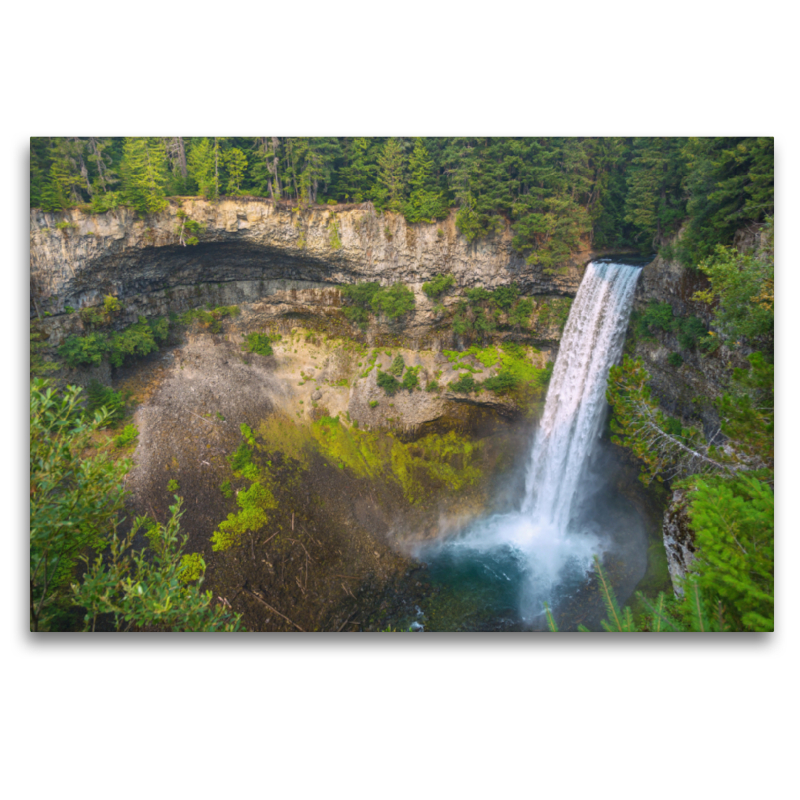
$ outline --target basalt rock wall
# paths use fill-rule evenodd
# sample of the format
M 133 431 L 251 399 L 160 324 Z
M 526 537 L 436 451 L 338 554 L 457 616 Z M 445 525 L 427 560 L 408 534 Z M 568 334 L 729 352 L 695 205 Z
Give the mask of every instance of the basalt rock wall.
M 571 262 L 550 275 L 540 267 L 526 264 L 524 256 L 513 249 L 511 227 L 485 240 L 470 243 L 456 228 L 455 215 L 434 224 L 408 224 L 400 214 L 377 214 L 369 204 L 305 209 L 287 208 L 262 199 L 224 199 L 216 202 L 188 198 L 173 201 L 165 211 L 140 220 L 132 210 L 120 208 L 96 216 L 73 210 L 56 215 L 31 210 L 31 295 L 52 314 L 98 302 L 104 294 L 113 293 L 121 298 L 189 285 L 243 281 L 287 281 L 333 285 L 375 280 L 384 285 L 402 281 L 418 293 L 422 283 L 438 274 L 452 274 L 460 287 L 483 286 L 489 288 L 516 282 L 524 294 L 575 295 L 586 263 L 595 253 L 587 249 L 575 254 Z M 193 247 L 183 244 L 192 234 L 183 228 L 179 212 L 206 227 Z M 32 301 L 31 314 L 37 313 Z

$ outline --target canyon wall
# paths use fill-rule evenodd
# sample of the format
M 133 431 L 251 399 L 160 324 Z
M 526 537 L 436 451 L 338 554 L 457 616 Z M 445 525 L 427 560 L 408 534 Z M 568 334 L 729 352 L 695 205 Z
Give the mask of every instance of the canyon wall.
M 592 251 L 576 253 L 572 262 L 553 274 L 525 263 L 524 257 L 513 250 L 510 226 L 486 240 L 471 243 L 456 230 L 454 212 L 448 219 L 432 224 L 408 224 L 400 214 L 377 215 L 368 203 L 361 206 L 331 206 L 305 210 L 279 206 L 262 199 L 224 199 L 216 203 L 188 198 L 173 202 L 166 211 L 140 220 L 132 210 L 123 208 L 92 216 L 75 209 L 58 215 L 31 210 L 31 290 L 51 314 L 97 302 L 105 292 L 124 297 L 186 285 L 240 281 L 289 281 L 334 285 L 363 281 L 402 282 L 415 288 L 438 274 L 452 273 L 460 287 L 484 286 L 489 289 L 516 281 L 524 294 L 574 295 Z M 183 246 L 180 233 L 182 224 L 179 212 L 206 227 L 195 246 Z

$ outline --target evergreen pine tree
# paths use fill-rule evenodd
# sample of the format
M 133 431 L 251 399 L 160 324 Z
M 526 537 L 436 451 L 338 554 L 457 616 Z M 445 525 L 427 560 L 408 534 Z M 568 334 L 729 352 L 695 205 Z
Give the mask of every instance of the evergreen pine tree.
M 333 137 L 313 137 L 308 139 L 303 170 L 303 185 L 307 187 L 306 191 L 309 202 L 316 203 L 321 188 L 326 191 L 333 177 L 336 160 L 340 153 L 339 142 Z
M 55 212 L 63 210 L 69 206 L 69 197 L 67 188 L 70 183 L 70 178 L 68 170 L 62 158 L 51 162 L 48 179 L 40 191 L 40 205 L 42 210 L 46 212 Z
M 207 138 L 198 139 L 193 141 L 188 158 L 188 169 L 189 175 L 197 184 L 199 193 L 207 199 L 217 199 L 220 194 L 220 139 L 216 136 L 213 141 Z
M 370 195 L 375 181 L 376 165 L 371 157 L 370 148 L 370 140 L 363 137 L 357 137 L 352 139 L 347 143 L 345 151 L 345 164 L 341 169 L 337 186 L 337 194 L 346 201 L 360 203 L 366 200 Z
M 247 158 L 244 152 L 236 146 L 222 153 L 222 159 L 227 172 L 227 176 L 226 193 L 230 195 L 238 194 L 247 169 Z
M 409 198 L 405 205 L 405 216 L 409 222 L 429 222 L 447 216 L 448 210 L 441 193 L 438 191 L 433 174 L 434 163 L 430 157 L 422 139 L 417 137 L 411 157 L 409 168 L 410 175 L 409 182 L 411 190 Z
M 167 178 L 166 167 L 166 157 L 163 145 L 159 140 L 142 137 L 126 137 L 124 144 L 122 161 L 120 165 L 121 181 L 121 196 L 122 202 L 134 208 L 140 216 L 159 212 L 167 206 L 163 188 Z
M 43 196 L 51 179 L 51 167 L 53 160 L 53 146 L 51 140 L 46 137 L 31 137 L 30 154 L 30 207 L 42 207 Z
M 379 172 L 375 192 L 375 202 L 379 208 L 402 212 L 405 196 L 404 163 L 403 152 L 397 140 L 391 137 L 386 143 L 378 159 Z

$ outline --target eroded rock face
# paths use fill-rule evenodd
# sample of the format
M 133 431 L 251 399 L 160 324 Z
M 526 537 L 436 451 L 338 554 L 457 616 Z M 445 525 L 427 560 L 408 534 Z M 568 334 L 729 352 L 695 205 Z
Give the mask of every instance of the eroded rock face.
M 747 363 L 740 353 L 723 346 L 713 353 L 700 353 L 695 350 L 682 350 L 676 332 L 657 331 L 653 340 L 640 339 L 636 343 L 634 355 L 640 357 L 651 376 L 650 386 L 654 396 L 668 414 L 703 429 L 706 437 L 715 438 L 719 433 L 719 418 L 713 404 L 728 388 L 732 369 L 746 367 Z M 707 289 L 710 283 L 703 273 L 666 260 L 659 256 L 642 270 L 635 297 L 635 310 L 643 312 L 650 301 L 670 304 L 676 317 L 696 316 L 708 326 L 713 322 L 709 305 L 692 300 L 695 292 Z M 680 353 L 683 363 L 679 366 L 670 365 L 667 359 L 672 353 Z
M 667 555 L 669 571 L 676 597 L 683 597 L 683 591 L 679 585 L 679 581 L 685 577 L 688 569 L 695 557 L 694 535 L 690 525 L 688 509 L 687 492 L 683 490 L 677 490 L 673 492 L 672 499 L 664 515 L 663 528 L 663 539 Z
M 370 206 L 335 206 L 305 210 L 273 205 L 270 201 L 258 199 L 224 199 L 215 203 L 199 199 L 184 199 L 158 214 L 140 220 L 132 210 L 120 208 L 100 215 L 87 215 L 75 209 L 57 215 L 31 210 L 31 289 L 43 303 L 49 299 L 48 310 L 56 315 L 67 305 L 77 308 L 98 302 L 106 292 L 124 298 L 187 285 L 248 281 L 263 282 L 282 280 L 333 286 L 361 281 L 404 282 L 419 291 L 423 282 L 445 272 L 454 275 L 459 286 L 496 286 L 517 282 L 524 294 L 575 295 L 586 263 L 594 254 L 590 251 L 580 252 L 557 274 L 545 274 L 541 267 L 526 264 L 523 254 L 513 251 L 511 226 L 485 240 L 471 243 L 455 229 L 455 215 L 434 224 L 409 224 L 398 214 L 377 215 Z M 182 245 L 180 211 L 207 227 L 196 246 Z M 71 226 L 57 231 L 56 224 L 65 222 Z

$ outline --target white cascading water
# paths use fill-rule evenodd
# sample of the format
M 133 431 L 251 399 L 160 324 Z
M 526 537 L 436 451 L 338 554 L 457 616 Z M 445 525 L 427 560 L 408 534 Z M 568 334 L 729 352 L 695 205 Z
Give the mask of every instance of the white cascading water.
M 594 448 L 599 440 L 606 406 L 605 394 L 609 369 L 620 357 L 640 268 L 607 262 L 590 262 L 578 291 L 565 328 L 546 399 L 545 410 L 532 449 L 524 498 L 519 511 L 496 515 L 473 523 L 465 532 L 442 545 L 450 558 L 481 559 L 486 570 L 511 582 L 506 566 L 513 561 L 515 573 L 522 575 L 519 604 L 523 618 L 531 619 L 541 614 L 544 602 L 553 603 L 559 586 L 578 583 L 592 567 L 594 555 L 605 550 L 604 532 L 593 529 L 591 523 L 576 523 L 573 512 Z
M 603 262 L 590 262 L 567 321 L 547 395 L 545 409 L 532 453 L 522 511 L 538 518 L 540 523 L 558 529 L 566 529 L 582 475 L 600 432 L 606 403 L 605 396 L 609 369 L 620 357 L 636 284 L 640 270 L 632 266 Z

